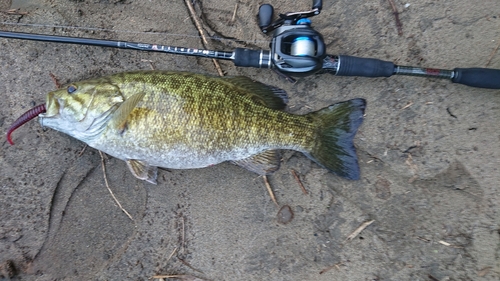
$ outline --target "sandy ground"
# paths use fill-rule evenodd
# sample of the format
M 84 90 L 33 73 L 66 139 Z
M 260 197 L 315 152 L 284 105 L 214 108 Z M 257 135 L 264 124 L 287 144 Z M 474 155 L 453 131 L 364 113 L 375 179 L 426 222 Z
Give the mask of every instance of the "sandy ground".
M 280 206 L 288 205 L 294 213 L 293 221 L 285 225 L 278 223 L 278 209 L 271 200 L 260 177 L 228 163 L 204 169 L 161 171 L 157 186 L 134 179 L 122 161 L 110 157 L 105 164 L 111 189 L 134 220 L 129 219 L 116 205 L 105 185 L 99 153 L 76 140 L 31 121 L 13 134 L 16 145 L 11 146 L 3 139 L 0 145 L 0 280 L 145 280 L 157 274 L 187 274 L 208 280 L 498 280 L 500 276 L 500 91 L 473 88 L 440 80 L 404 77 L 378 79 L 334 77 L 326 74 L 309 76 L 292 85 L 269 70 L 236 68 L 231 62 L 221 62 L 226 75 L 242 75 L 286 89 L 290 96 L 289 111 L 300 115 L 346 99 L 361 97 L 369 101 L 365 121 L 355 140 L 360 160 L 362 179 L 357 181 L 344 180 L 324 170 L 299 153 L 285 152 L 281 169 L 269 178 Z M 500 6 L 496 0 L 416 1 L 396 1 L 404 32 L 399 37 L 389 1 L 340 0 L 326 1 L 321 15 L 313 18 L 313 27 L 323 34 L 330 54 L 345 54 L 390 60 L 402 65 L 418 65 L 449 69 L 456 67 L 500 67 L 500 52 L 494 52 L 500 41 Z M 56 87 L 49 74 L 53 74 L 62 83 L 128 70 L 146 69 L 185 70 L 217 74 L 211 60 L 207 59 L 95 47 L 0 39 L 0 126 L 3 133 L 22 112 L 45 101 L 45 95 Z M 0 29 L 38 33 L 133 41 L 202 48 L 201 40 L 183 1 L 79 0 L 0 1 L 0 11 L 16 8 L 28 15 L 0 14 Z M 208 34 L 220 38 L 236 38 L 243 42 L 210 40 L 210 48 L 230 51 L 237 47 L 267 49 L 269 38 L 260 33 L 255 16 L 262 1 L 238 0 L 197 0 L 195 6 Z M 305 10 L 312 4 L 308 1 L 268 0 L 278 12 Z M 8 25 L 4 22 L 103 28 L 95 30 Z M 363 223 L 375 221 L 350 242 L 346 238 Z M 304 195 L 291 173 L 295 169 L 309 194 Z

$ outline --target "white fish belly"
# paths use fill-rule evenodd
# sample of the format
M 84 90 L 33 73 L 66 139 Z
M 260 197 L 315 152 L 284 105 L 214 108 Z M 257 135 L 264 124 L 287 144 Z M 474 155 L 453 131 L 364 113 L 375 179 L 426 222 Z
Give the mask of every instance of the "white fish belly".
M 271 147 L 262 145 L 258 146 L 239 148 L 234 148 L 228 151 L 223 150 L 215 151 L 198 150 L 190 147 L 179 145 L 170 148 L 152 146 L 146 147 L 137 147 L 133 148 L 127 146 L 91 144 L 89 145 L 114 157 L 123 160 L 139 160 L 147 162 L 149 165 L 172 169 L 190 169 L 201 168 L 218 164 L 227 161 L 234 161 L 244 159 L 270 149 L 277 149 Z

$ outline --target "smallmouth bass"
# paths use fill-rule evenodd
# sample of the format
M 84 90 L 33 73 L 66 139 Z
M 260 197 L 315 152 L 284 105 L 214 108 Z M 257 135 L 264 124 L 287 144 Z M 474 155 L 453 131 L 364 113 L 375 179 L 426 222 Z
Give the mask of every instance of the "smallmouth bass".
M 9 130 L 7 137 L 11 143 L 11 132 L 28 120 L 38 115 L 41 125 L 64 133 L 84 142 L 90 146 L 125 161 L 131 172 L 138 178 L 156 184 L 157 167 L 176 169 L 201 168 L 229 161 L 261 175 L 270 174 L 279 168 L 280 161 L 277 151 L 283 149 L 300 151 L 321 166 L 342 177 L 359 180 L 359 169 L 353 139 L 362 122 L 366 103 L 364 99 L 354 99 L 329 106 L 318 111 L 303 115 L 296 115 L 285 112 L 287 97 L 283 90 L 254 81 L 246 77 L 216 77 L 185 72 L 165 71 L 134 71 L 74 83 L 48 94 L 45 105 L 34 108 L 19 118 Z

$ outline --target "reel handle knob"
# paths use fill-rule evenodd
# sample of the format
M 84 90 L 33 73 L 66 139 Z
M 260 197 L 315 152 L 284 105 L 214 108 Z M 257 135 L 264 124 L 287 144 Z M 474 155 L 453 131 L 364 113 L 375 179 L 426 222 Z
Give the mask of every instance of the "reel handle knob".
M 259 27 L 265 34 L 266 32 L 265 27 L 267 27 L 272 24 L 271 23 L 274 11 L 273 6 L 269 4 L 264 4 L 259 7 L 258 19 L 259 23 Z
M 313 4 L 312 9 L 318 9 L 318 15 L 319 13 L 322 9 L 322 0 L 313 0 Z

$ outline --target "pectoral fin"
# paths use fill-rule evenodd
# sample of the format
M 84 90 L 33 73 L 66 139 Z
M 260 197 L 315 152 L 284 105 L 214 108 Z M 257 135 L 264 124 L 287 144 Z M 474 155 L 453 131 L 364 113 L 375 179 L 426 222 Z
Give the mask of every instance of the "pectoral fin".
M 130 97 L 125 100 L 118 108 L 114 113 L 112 118 L 110 121 L 111 128 L 115 129 L 121 133 L 126 129 L 127 123 L 127 118 L 137 105 L 143 98 L 145 94 L 143 93 L 137 93 Z
M 130 159 L 126 161 L 127 165 L 130 170 L 135 177 L 139 179 L 144 180 L 153 184 L 157 184 L 157 167 L 155 166 L 151 166 L 147 163 L 143 161 Z
M 269 150 L 241 160 L 231 161 L 235 164 L 248 170 L 256 173 L 260 175 L 267 175 L 271 174 L 277 170 L 278 170 L 280 165 L 280 161 L 279 152 L 275 150 Z

